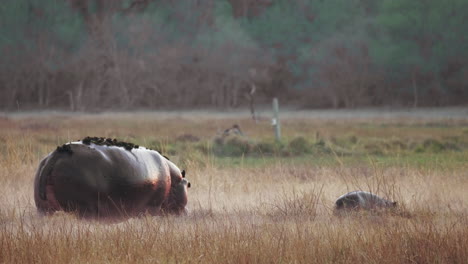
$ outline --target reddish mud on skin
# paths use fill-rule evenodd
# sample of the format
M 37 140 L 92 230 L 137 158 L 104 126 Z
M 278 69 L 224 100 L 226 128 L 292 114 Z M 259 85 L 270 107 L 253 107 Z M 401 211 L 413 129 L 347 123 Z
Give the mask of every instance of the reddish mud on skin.
M 34 197 L 37 209 L 41 213 L 50 213 L 61 210 L 66 211 L 76 211 L 81 217 L 128 217 L 145 213 L 156 215 L 162 213 L 184 213 L 187 202 L 187 189 L 191 185 L 185 178 L 185 172 L 180 170 L 176 165 L 156 151 L 137 146 L 130 143 L 121 144 L 114 140 L 98 138 L 91 138 L 99 140 L 86 140 L 68 143 L 58 148 L 42 160 L 36 173 L 34 187 Z

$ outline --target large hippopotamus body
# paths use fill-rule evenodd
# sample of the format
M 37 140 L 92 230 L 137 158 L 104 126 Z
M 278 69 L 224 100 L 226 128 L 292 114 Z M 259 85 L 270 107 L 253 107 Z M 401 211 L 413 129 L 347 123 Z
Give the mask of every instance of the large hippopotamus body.
M 335 210 L 354 209 L 360 209 L 369 210 L 381 208 L 390 208 L 395 207 L 397 203 L 387 200 L 372 193 L 363 191 L 354 191 L 345 194 L 341 196 L 336 200 L 335 205 Z
M 125 217 L 148 213 L 154 215 L 162 213 L 184 213 L 187 202 L 187 189 L 191 185 L 185 178 L 185 172 L 180 170 L 176 165 L 156 151 L 137 146 L 132 144 L 104 138 L 91 138 L 87 137 L 81 141 L 71 142 L 59 147 L 41 161 L 35 177 L 34 190 L 35 203 L 39 212 L 44 213 L 49 213 L 61 210 L 66 211 L 75 211 L 82 217 Z

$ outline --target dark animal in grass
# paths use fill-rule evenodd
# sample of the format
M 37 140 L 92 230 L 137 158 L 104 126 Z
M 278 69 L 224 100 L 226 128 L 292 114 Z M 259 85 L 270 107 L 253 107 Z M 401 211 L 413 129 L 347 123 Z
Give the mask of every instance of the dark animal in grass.
M 335 211 L 350 210 L 355 210 L 359 209 L 370 210 L 382 208 L 392 208 L 396 206 L 398 202 L 394 202 L 387 200 L 372 193 L 363 191 L 354 191 L 343 195 L 338 198 L 335 203 Z
M 177 214 L 184 213 L 187 202 L 187 189 L 191 185 L 185 178 L 185 171 L 181 171 L 176 165 L 156 151 L 147 149 L 133 144 L 108 138 L 88 137 L 80 141 L 71 142 L 57 148 L 41 161 L 35 177 L 34 190 L 34 197 L 37 209 L 41 213 L 52 213 L 60 210 L 77 212 L 80 216 L 96 218 L 127 217 L 148 213 L 152 215 L 157 215 L 163 213 L 172 213 Z
M 234 124 L 232 127 L 225 130 L 224 131 L 222 134 L 222 137 L 226 137 L 232 135 L 236 135 L 243 136 L 243 134 L 239 126 L 240 125 Z

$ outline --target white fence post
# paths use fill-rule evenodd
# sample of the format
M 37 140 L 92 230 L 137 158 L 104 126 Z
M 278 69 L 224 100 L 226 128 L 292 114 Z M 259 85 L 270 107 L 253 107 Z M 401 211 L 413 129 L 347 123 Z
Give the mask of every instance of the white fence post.
M 279 99 L 275 98 L 273 100 L 273 107 L 274 117 L 272 120 L 272 126 L 274 127 L 275 135 L 275 140 L 279 142 L 281 138 L 281 131 L 279 117 L 279 105 L 278 100 Z

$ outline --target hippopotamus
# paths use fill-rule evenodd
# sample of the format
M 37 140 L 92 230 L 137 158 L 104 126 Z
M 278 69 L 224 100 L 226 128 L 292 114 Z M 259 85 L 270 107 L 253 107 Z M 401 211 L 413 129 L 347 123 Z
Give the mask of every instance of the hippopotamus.
M 107 138 L 86 137 L 85 139 L 64 144 L 49 154 L 41 161 L 35 177 L 34 188 L 34 196 L 36 207 L 41 214 L 52 213 L 59 210 L 77 212 L 79 216 L 103 218 L 116 217 L 128 217 L 147 213 L 153 215 L 157 215 L 166 213 L 181 214 L 186 213 L 187 197 L 187 190 L 190 186 L 190 182 L 185 178 L 185 171 L 181 171 L 177 166 L 159 152 L 136 145 Z
M 335 210 L 352 209 L 359 209 L 370 210 L 380 208 L 391 208 L 396 206 L 398 202 L 394 202 L 387 200 L 372 193 L 363 191 L 352 191 L 341 196 L 336 200 L 335 205 Z

